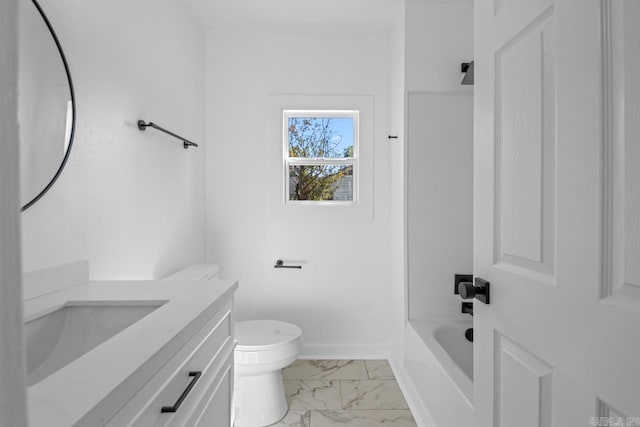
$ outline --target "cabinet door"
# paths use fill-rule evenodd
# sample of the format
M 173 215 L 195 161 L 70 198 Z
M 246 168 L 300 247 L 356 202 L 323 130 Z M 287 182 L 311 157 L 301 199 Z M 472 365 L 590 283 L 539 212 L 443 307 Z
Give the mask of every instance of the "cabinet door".
M 231 423 L 232 400 L 233 384 L 233 370 L 231 364 L 228 369 L 224 372 L 219 381 L 212 384 L 210 390 L 211 393 L 206 393 L 203 400 L 204 405 L 201 412 L 194 414 L 189 425 L 194 425 L 200 427 L 230 427 Z
M 219 311 L 130 399 L 128 403 L 115 414 L 106 425 L 113 427 L 158 427 L 162 426 L 183 427 L 195 425 L 194 414 L 202 413 L 205 402 L 211 399 L 212 388 L 219 384 L 226 372 L 232 369 L 234 347 L 232 306 L 230 301 Z M 195 383 L 176 413 L 161 413 L 161 407 L 173 405 L 194 379 L 188 373 L 192 371 L 201 371 L 202 375 Z

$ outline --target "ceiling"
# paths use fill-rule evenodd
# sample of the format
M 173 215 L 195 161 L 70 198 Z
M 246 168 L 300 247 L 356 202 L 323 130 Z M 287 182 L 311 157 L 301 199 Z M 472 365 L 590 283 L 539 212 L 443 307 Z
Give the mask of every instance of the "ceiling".
M 204 28 L 219 27 L 229 28 L 310 29 L 346 29 L 378 28 L 383 29 L 392 27 L 398 6 L 404 0 L 183 0 L 195 18 Z

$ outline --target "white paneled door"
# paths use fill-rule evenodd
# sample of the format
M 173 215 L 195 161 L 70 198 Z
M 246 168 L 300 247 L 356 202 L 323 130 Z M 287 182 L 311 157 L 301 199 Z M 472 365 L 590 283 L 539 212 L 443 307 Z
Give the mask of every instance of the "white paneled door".
M 640 0 L 475 0 L 474 275 L 491 282 L 490 305 L 474 300 L 475 311 L 474 374 L 474 407 L 480 427 L 640 426 Z

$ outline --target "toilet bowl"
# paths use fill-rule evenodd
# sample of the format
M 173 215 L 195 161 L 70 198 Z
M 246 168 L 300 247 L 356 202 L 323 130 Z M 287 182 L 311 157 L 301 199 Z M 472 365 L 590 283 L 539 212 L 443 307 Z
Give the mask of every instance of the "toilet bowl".
M 251 427 L 266 426 L 277 422 L 286 415 L 288 408 L 283 383 L 281 370 L 292 362 L 296 360 L 302 349 L 302 332 L 299 327 L 285 322 L 270 320 L 255 320 L 236 323 L 235 328 L 237 343 L 234 356 L 235 382 L 235 427 Z

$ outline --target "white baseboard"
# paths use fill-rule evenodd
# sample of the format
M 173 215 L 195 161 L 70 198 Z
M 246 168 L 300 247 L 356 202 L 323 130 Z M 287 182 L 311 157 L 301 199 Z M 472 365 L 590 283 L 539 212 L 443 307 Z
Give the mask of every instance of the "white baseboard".
M 299 359 L 337 359 L 344 360 L 363 359 L 368 360 L 383 359 L 387 359 L 389 354 L 389 345 L 379 344 L 381 345 L 304 345 Z

